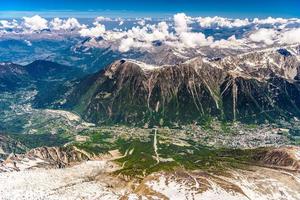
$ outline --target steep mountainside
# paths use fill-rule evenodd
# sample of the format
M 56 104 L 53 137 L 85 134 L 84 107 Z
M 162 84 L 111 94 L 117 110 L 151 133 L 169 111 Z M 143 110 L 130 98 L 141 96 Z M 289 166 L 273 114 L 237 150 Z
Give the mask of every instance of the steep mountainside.
M 182 123 L 207 120 L 212 117 L 229 120 L 237 120 L 245 122 L 258 122 L 271 121 L 283 118 L 300 117 L 300 86 L 298 81 L 299 77 L 299 47 L 275 48 L 234 56 L 230 56 L 223 58 L 210 59 L 199 57 L 189 60 L 181 64 L 156 66 L 150 65 L 133 60 L 118 60 L 105 69 L 82 80 L 67 98 L 66 106 L 73 109 L 82 114 L 85 119 L 98 123 L 117 122 L 143 125 L 148 123 L 155 125 L 159 124 Z
M 36 84 L 34 85 L 39 86 L 48 82 L 60 82 L 68 80 L 77 78 L 83 75 L 82 71 L 78 68 L 59 64 L 53 62 L 41 60 L 38 60 L 24 66 L 11 63 L 0 63 L 0 87 L 4 90 L 14 90 L 20 88 L 24 88 L 32 84 Z
M 76 67 L 63 65 L 48 61 L 38 60 L 24 66 L 11 63 L 0 63 L 0 92 L 12 92 L 16 93 L 18 91 L 38 91 L 35 97 L 36 101 L 35 102 L 36 106 L 39 106 L 41 101 L 44 105 L 48 105 L 48 103 L 53 101 L 59 97 L 57 95 L 65 92 L 65 88 L 64 85 L 70 81 L 75 80 L 85 75 L 82 70 Z
M 8 91 L 13 90 L 17 88 L 27 86 L 29 85 L 28 81 L 29 81 L 28 73 L 24 67 L 20 65 L 18 65 L 11 63 L 0 63 L 0 87 L 1 91 Z
M 0 160 L 5 158 L 11 153 L 22 153 L 26 151 L 28 149 L 25 146 L 18 141 L 15 140 L 9 136 L 2 133 L 0 133 Z
M 74 80 L 83 76 L 84 74 L 81 69 L 73 66 L 62 65 L 54 62 L 47 61 L 41 60 L 37 60 L 26 66 L 25 67 L 28 72 L 33 83 L 38 92 L 35 98 L 35 106 L 40 106 L 42 101 L 44 106 L 48 106 L 50 101 L 51 102 L 58 98 L 58 94 L 66 92 L 64 85 L 70 81 Z
M 37 60 L 29 64 L 24 67 L 28 73 L 33 79 L 37 80 L 50 79 L 54 80 L 61 79 L 68 79 L 72 78 L 77 77 L 82 74 L 81 70 L 75 67 L 63 65 L 54 62 L 42 60 Z

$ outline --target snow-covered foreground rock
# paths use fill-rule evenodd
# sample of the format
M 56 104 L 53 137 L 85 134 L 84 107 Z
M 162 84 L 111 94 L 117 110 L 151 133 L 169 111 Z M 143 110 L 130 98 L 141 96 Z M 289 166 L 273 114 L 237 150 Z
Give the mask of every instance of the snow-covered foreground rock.
M 239 170 L 232 172 L 230 176 L 218 176 L 199 173 L 191 173 L 183 172 L 170 175 L 162 174 L 157 174 L 152 180 L 145 182 L 145 186 L 156 192 L 161 194 L 168 199 L 184 200 L 185 199 L 208 200 L 284 200 L 282 199 L 291 200 L 296 200 L 300 199 L 300 175 L 272 169 L 256 167 L 252 167 L 250 171 Z
M 5 173 L 0 173 L 0 199 L 6 200 L 37 199 L 69 199 L 67 200 L 76 199 L 117 199 L 121 196 L 108 189 L 104 183 L 93 180 L 94 177 L 104 172 L 109 172 L 115 169 L 115 166 L 111 163 L 104 161 L 88 161 L 73 167 L 62 169 L 39 169 L 24 171 Z
M 119 168 L 113 162 L 103 160 L 101 161 L 88 161 L 84 162 L 79 165 L 62 169 L 36 169 L 14 172 L 0 173 L 0 200 L 34 200 L 38 199 L 49 200 L 65 200 L 85 199 L 92 200 L 97 199 L 101 200 L 128 199 L 145 199 L 198 200 L 257 200 L 300 200 L 300 175 L 296 172 L 290 172 L 268 168 L 258 167 L 251 167 L 250 170 L 238 170 L 232 171 L 225 175 L 216 175 L 200 172 L 177 171 L 172 173 L 160 172 L 148 176 L 140 183 L 129 180 L 125 180 L 110 173 Z
M 10 157 L 0 165 L 0 196 L 0 200 L 75 200 L 79 199 L 94 200 L 131 200 L 140 199 L 145 200 L 160 199 L 164 200 L 168 199 L 173 200 L 300 200 L 300 173 L 299 147 L 291 146 L 264 150 L 257 154 L 258 160 L 257 165 L 238 168 L 232 168 L 225 170 L 221 170 L 215 173 L 198 170 L 191 171 L 180 168 L 177 168 L 169 172 L 155 172 L 140 179 L 123 175 L 118 170 L 122 169 L 124 165 L 118 165 L 114 160 L 126 157 L 127 154 L 133 154 L 126 152 L 124 156 L 117 150 L 110 151 L 108 155 L 91 158 L 88 161 L 83 159 L 84 152 L 75 149 L 66 151 L 62 148 L 37 148 L 30 151 L 26 154 Z
M 114 164 L 104 161 L 88 161 L 73 167 L 62 169 L 39 169 L 24 171 L 5 173 L 0 173 L 0 199 L 6 200 L 35 199 L 87 199 L 117 199 L 121 196 L 109 190 L 99 181 L 94 181 L 93 178 L 100 173 L 105 172 L 109 172 L 115 168 Z

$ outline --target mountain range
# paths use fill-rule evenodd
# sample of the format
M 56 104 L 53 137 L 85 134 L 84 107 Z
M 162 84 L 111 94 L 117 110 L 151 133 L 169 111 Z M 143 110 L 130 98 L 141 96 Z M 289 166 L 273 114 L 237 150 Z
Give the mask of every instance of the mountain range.
M 130 59 L 122 59 L 114 62 L 104 69 L 94 74 L 87 76 L 70 86 L 68 94 L 63 96 L 65 102 L 62 107 L 73 110 L 82 115 L 84 119 L 96 123 L 126 123 L 136 125 L 172 125 L 183 123 L 201 122 L 213 118 L 228 121 L 239 121 L 247 123 L 254 123 L 273 122 L 280 119 L 298 118 L 300 114 L 299 84 L 300 68 L 299 58 L 300 54 L 299 46 L 291 46 L 284 48 L 274 48 L 231 56 L 210 59 L 200 56 L 188 60 L 174 65 L 152 65 Z
M 122 58 L 108 49 L 102 50 L 90 69 L 84 69 L 80 66 L 70 66 L 45 60 L 38 60 L 26 65 L 7 63 L 0 63 L 0 114 L 0 128 L 7 133 L 0 133 L 0 182 L 5 180 L 7 184 L 0 184 L 0 194 L 7 198 L 33 198 L 54 199 L 80 197 L 90 199 L 95 197 L 113 199 L 149 198 L 158 199 L 256 199 L 260 197 L 264 199 L 299 199 L 299 145 L 300 93 L 300 45 L 292 45 L 258 49 L 256 51 L 214 54 L 204 55 L 208 51 L 194 52 L 162 48 L 155 52 L 136 53 L 131 51 Z M 105 67 L 101 66 L 112 61 Z M 16 186 L 16 180 L 21 181 Z

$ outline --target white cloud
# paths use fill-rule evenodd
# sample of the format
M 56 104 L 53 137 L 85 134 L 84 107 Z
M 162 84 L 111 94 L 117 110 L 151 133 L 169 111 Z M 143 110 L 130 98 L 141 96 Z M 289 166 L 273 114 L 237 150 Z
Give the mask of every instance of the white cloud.
M 112 19 L 108 17 L 99 16 L 94 20 L 99 22 L 104 21 L 111 21 Z
M 249 20 L 247 18 L 245 19 L 235 19 L 231 24 L 232 27 L 239 27 L 246 26 L 250 24 Z
M 105 32 L 106 31 L 105 26 L 101 24 L 97 24 L 96 26 L 88 29 L 89 28 L 84 28 L 79 31 L 80 35 L 84 37 L 97 37 L 102 36 Z
M 113 19 L 107 17 L 101 16 L 99 16 L 95 18 L 94 23 L 94 24 L 97 23 L 105 21 L 113 21 Z
M 166 22 L 161 22 L 156 25 L 147 25 L 142 28 L 138 27 L 134 27 L 126 32 L 122 37 L 126 37 L 120 41 L 119 51 L 124 52 L 128 51 L 132 48 L 144 48 L 148 49 L 152 47 L 152 42 L 157 40 L 164 41 L 171 38 L 171 36 L 168 31 L 168 26 Z M 115 35 L 112 33 L 108 33 L 108 35 Z
M 207 39 L 203 33 L 189 32 L 184 32 L 182 33 L 181 33 L 179 37 L 180 37 L 180 41 L 184 44 L 184 47 L 191 48 L 193 48 L 201 46 L 207 46 L 213 43 L 213 37 L 208 37 Z
M 125 52 L 129 51 L 131 47 L 133 47 L 135 43 L 133 39 L 134 38 L 125 38 L 127 39 L 123 39 L 120 44 L 119 49 L 119 51 L 124 52 Z
M 51 28 L 54 30 L 70 30 L 74 29 L 85 28 L 85 26 L 80 24 L 76 18 L 68 18 L 67 20 L 63 20 L 59 18 L 54 18 L 50 23 Z
M 24 22 L 24 26 L 32 31 L 34 31 L 46 29 L 48 28 L 48 22 L 47 20 L 43 18 L 38 15 L 36 15 L 32 17 L 23 17 Z
M 227 27 L 229 28 L 246 26 L 250 24 L 249 20 L 247 18 L 245 19 L 229 19 L 216 16 L 214 17 L 201 17 L 197 18 L 197 22 L 198 21 L 200 26 L 206 28 L 223 27 Z
M 298 28 L 294 29 L 288 30 L 282 33 L 280 37 L 280 42 L 282 43 L 289 44 L 300 43 L 300 28 Z
M 9 28 L 13 28 L 11 29 L 16 28 L 19 26 L 16 20 L 15 19 L 11 21 L 4 20 L 0 20 L 0 28 L 5 28 L 3 29 Z
M 189 17 L 188 17 L 183 13 L 179 13 L 174 15 L 174 21 L 176 34 L 177 33 L 179 34 L 183 32 L 187 32 L 189 31 L 188 24 L 190 20 L 189 21 Z
M 189 31 L 192 29 L 187 25 L 191 23 L 192 19 L 184 14 L 185 13 L 179 13 L 175 15 L 174 16 L 174 20 L 175 30 L 178 36 L 179 43 L 177 43 L 177 46 L 185 47 L 189 48 L 193 48 L 201 46 L 205 46 L 210 45 L 213 41 L 213 37 L 210 37 L 206 38 L 206 37 L 203 33 L 199 32 L 193 32 Z
M 27 34 L 32 32 L 33 31 L 37 31 L 45 29 L 56 30 L 54 31 L 63 30 L 69 30 L 86 28 L 86 26 L 85 25 L 81 25 L 77 19 L 75 18 L 71 18 L 65 19 L 55 18 L 48 22 L 47 20 L 43 18 L 38 15 L 36 15 L 32 17 L 23 17 L 23 19 L 19 24 L 17 20 L 10 20 L 12 21 L 4 20 L 0 20 L 0 29 L 6 29 L 10 28 L 14 30 L 15 32 L 18 28 L 18 33 L 25 33 Z
M 300 43 L 300 28 L 286 29 L 279 31 L 272 29 L 266 29 L 262 28 L 253 33 L 249 36 L 249 39 L 254 42 L 262 42 L 268 45 L 271 45 L 275 43 L 286 44 L 291 44 Z
M 28 40 L 24 40 L 24 41 L 27 45 L 28 46 L 32 46 L 32 43 Z
M 167 37 L 172 37 L 169 32 L 169 30 L 168 32 L 169 27 L 166 22 L 160 22 L 159 24 L 158 22 L 157 29 L 156 27 L 153 31 L 153 33 L 156 39 L 161 40 L 166 40 Z
M 262 42 L 268 45 L 272 45 L 275 41 L 277 36 L 277 32 L 273 29 L 267 29 L 264 28 L 260 29 L 251 34 L 250 33 L 249 39 L 254 42 L 258 42 L 256 43 Z
M 300 19 L 294 18 L 287 19 L 283 18 L 274 18 L 270 17 L 263 19 L 254 18 L 253 20 L 250 20 L 246 18 L 244 19 L 235 19 L 225 18 L 216 16 L 214 17 L 202 17 L 194 18 L 195 21 L 198 21 L 199 25 L 204 28 L 219 28 L 217 27 L 226 28 L 236 28 L 251 25 L 260 27 L 264 25 L 270 25 L 283 28 L 287 26 L 288 25 L 295 25 L 299 24 L 300 26 Z
M 145 26 L 145 22 L 146 23 L 144 19 L 141 20 L 136 23 L 139 24 L 141 26 Z
M 210 46 L 212 48 L 240 48 L 244 43 L 244 41 L 242 40 L 236 39 L 235 35 L 232 35 L 232 36 L 225 40 L 225 39 L 218 40 L 213 42 Z
M 128 38 L 121 40 L 119 48 L 119 51 L 124 52 L 126 52 L 133 48 L 137 49 L 141 48 L 142 49 L 148 49 L 152 47 L 151 43 L 144 42 L 135 40 L 132 38 Z
M 203 46 L 208 46 L 213 43 L 213 37 L 207 37 L 202 33 L 191 32 L 188 25 L 191 21 L 191 18 L 182 13 L 174 15 L 174 22 L 175 26 L 176 34 L 169 32 L 169 26 L 166 22 L 162 21 L 157 24 L 146 24 L 145 20 L 138 23 L 142 26 L 133 27 L 127 31 L 115 30 L 105 30 L 105 26 L 97 24 L 93 27 L 88 29 L 82 29 L 79 33 L 83 36 L 97 37 L 101 35 L 104 39 L 103 41 L 99 41 L 99 45 L 105 43 L 105 41 L 110 42 L 114 42 L 118 47 L 119 51 L 124 52 L 128 51 L 133 48 L 137 48 L 150 49 L 154 47 L 154 41 L 160 41 L 165 44 L 175 47 L 182 48 L 193 48 Z M 95 45 L 94 41 L 92 44 Z
M 192 18 L 183 13 L 178 13 L 173 16 L 173 22 L 168 22 L 162 21 L 156 24 L 148 23 L 150 19 L 142 18 L 136 19 L 138 26 L 132 27 L 126 30 L 116 28 L 124 24 L 124 19 L 119 18 L 115 19 L 100 16 L 95 19 L 93 25 L 88 27 L 74 18 L 65 19 L 55 18 L 49 21 L 37 15 L 30 17 L 24 17 L 20 24 L 15 20 L 10 21 L 6 20 L 0 20 L 0 26 L 1 34 L 8 34 L 12 33 L 23 34 L 21 33 L 30 34 L 35 31 L 49 28 L 52 32 L 67 33 L 71 30 L 78 30 L 79 34 L 84 37 L 90 37 L 95 38 L 100 36 L 104 38 L 101 41 L 94 39 L 88 44 L 99 46 L 103 45 L 110 46 L 123 52 L 136 48 L 145 49 L 150 49 L 155 48 L 156 43 L 180 49 L 183 48 L 198 48 L 204 46 L 208 46 L 212 48 L 230 48 L 253 47 L 260 45 L 285 44 L 289 44 L 300 43 L 299 39 L 300 31 L 300 19 L 269 18 L 263 19 L 233 19 L 218 17 L 204 17 Z M 234 35 L 226 39 L 214 40 L 213 36 L 207 37 L 204 33 L 192 31 L 191 24 L 195 25 L 197 22 L 201 27 L 217 29 L 226 28 L 235 28 L 242 31 L 238 33 L 238 37 L 242 33 L 244 37 L 240 39 L 236 39 Z M 115 21 L 117 25 L 110 30 L 106 30 L 106 26 L 100 23 L 103 21 Z M 256 30 L 250 33 L 244 26 L 250 26 Z M 272 28 L 264 28 L 266 24 L 271 24 Z M 9 28 L 15 29 L 15 32 L 8 31 Z M 160 43 L 155 42 L 160 40 Z M 287 26 L 289 24 L 293 25 Z
M 265 19 L 262 19 L 254 18 L 253 23 L 256 24 L 284 24 L 288 22 L 289 21 L 288 19 L 280 18 L 275 18 L 269 17 Z

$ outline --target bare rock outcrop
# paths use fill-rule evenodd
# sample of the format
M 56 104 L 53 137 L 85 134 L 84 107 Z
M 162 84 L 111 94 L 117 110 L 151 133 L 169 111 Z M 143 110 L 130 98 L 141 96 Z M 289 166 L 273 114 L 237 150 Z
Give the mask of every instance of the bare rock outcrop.
M 0 164 L 0 172 L 25 170 L 35 168 L 61 168 L 85 161 L 90 159 L 88 155 L 83 152 L 78 150 L 73 147 L 40 147 L 31 150 L 24 154 L 11 154 L 5 161 Z
M 287 147 L 273 148 L 264 150 L 256 155 L 255 156 L 255 160 L 258 160 L 261 164 L 270 166 L 293 170 L 300 171 L 300 147 L 294 146 L 291 146 Z

